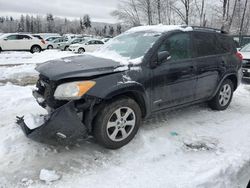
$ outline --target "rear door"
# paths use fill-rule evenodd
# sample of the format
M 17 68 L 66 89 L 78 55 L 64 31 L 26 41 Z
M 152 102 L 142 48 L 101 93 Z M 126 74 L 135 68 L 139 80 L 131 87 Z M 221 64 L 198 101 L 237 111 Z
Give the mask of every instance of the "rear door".
M 195 54 L 194 55 L 194 60 L 196 61 L 197 71 L 196 73 L 197 75 L 196 100 L 206 99 L 206 98 L 210 97 L 215 90 L 218 84 L 219 80 L 219 63 L 222 63 L 223 59 L 218 48 L 218 41 L 216 33 L 201 32 L 195 31 L 197 32 L 193 32 L 193 38 L 194 50 Z
M 195 64 L 192 59 L 192 53 L 191 36 L 189 32 L 183 33 L 177 33 L 170 36 L 165 40 L 157 52 L 167 51 L 170 53 L 171 59 L 158 65 L 157 67 L 153 69 L 152 96 L 152 105 L 153 111 L 155 111 L 191 102 L 194 100 L 196 81 L 196 77 Z
M 16 45 L 17 47 L 17 49 L 22 50 L 30 50 L 33 43 L 33 38 L 29 37 L 31 36 L 25 35 L 18 35 L 18 40 Z

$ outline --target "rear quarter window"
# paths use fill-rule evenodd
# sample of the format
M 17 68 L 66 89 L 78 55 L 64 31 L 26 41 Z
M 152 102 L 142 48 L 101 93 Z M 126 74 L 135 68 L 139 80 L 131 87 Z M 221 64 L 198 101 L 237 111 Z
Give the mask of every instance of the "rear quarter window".
M 233 39 L 233 38 L 226 35 L 218 35 L 218 40 L 220 47 L 220 52 L 223 53 L 230 53 L 228 52 L 234 53 L 238 50 L 236 48 L 236 44 Z
M 198 32 L 193 34 L 193 43 L 196 50 L 195 51 L 195 57 L 200 57 L 214 55 L 218 54 L 218 47 L 216 35 L 212 33 L 198 33 Z

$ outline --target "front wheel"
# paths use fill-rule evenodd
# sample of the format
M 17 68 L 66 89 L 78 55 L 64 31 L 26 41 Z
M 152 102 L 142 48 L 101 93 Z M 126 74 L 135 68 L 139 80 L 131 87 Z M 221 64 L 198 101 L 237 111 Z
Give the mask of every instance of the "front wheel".
M 234 88 L 233 84 L 231 80 L 227 79 L 222 84 L 215 97 L 210 101 L 209 102 L 209 106 L 214 110 L 223 110 L 227 109 L 227 108 L 230 104 L 233 96 Z
M 53 47 L 54 46 L 50 45 L 46 48 L 49 49 L 53 49 Z
M 127 144 L 133 139 L 137 132 L 141 123 L 141 110 L 139 106 L 133 99 L 127 98 L 120 98 L 111 103 L 106 105 L 102 111 L 100 111 L 95 120 L 93 130 L 94 136 L 98 143 L 109 149 L 117 149 L 122 147 Z

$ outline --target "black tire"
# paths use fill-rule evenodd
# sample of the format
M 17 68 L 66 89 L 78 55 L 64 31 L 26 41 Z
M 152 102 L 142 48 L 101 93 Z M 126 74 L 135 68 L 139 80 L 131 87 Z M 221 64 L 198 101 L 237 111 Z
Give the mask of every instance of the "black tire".
M 69 50 L 69 46 L 66 46 L 64 49 L 64 51 L 68 51 Z
M 227 109 L 231 102 L 233 96 L 234 88 L 232 81 L 228 79 L 226 79 L 222 84 L 214 98 L 208 103 L 211 109 L 221 111 Z M 226 97 L 222 96 L 221 92 L 223 91 L 223 88 L 227 87 L 225 86 L 230 87 L 230 92 L 231 90 L 230 94 L 227 95 L 225 95 L 229 97 Z M 225 98 L 225 99 L 224 103 L 220 102 L 221 98 Z M 227 91 L 226 93 L 228 93 Z M 223 99 L 222 100 L 223 102 Z
M 85 49 L 83 48 L 79 48 L 78 51 L 79 54 L 83 54 L 85 51 Z
M 37 45 L 33 45 L 35 46 L 32 46 L 30 52 L 33 53 L 40 53 L 42 49 L 41 48 L 41 47 Z
M 141 110 L 138 104 L 131 98 L 123 97 L 124 98 L 119 98 L 109 104 L 105 105 L 105 107 L 100 111 L 95 119 L 93 127 L 93 134 L 98 143 L 106 148 L 111 149 L 117 149 L 122 147 L 130 142 L 134 137 L 138 131 L 141 124 Z M 119 111 L 121 115 L 121 120 L 125 122 L 121 123 L 117 117 L 117 121 L 111 122 L 112 117 L 115 120 L 116 112 Z M 123 135 L 122 133 L 125 129 L 127 135 L 123 140 Z M 116 125 L 108 128 L 108 123 L 113 123 Z M 114 137 L 115 141 L 111 139 L 112 135 L 116 130 L 116 134 Z M 134 122 L 134 123 L 130 125 L 129 121 Z M 129 116 L 125 117 L 127 113 Z M 123 125 L 126 123 L 128 125 Z M 113 133 L 112 131 L 113 128 Z
M 53 46 L 52 45 L 48 45 L 47 49 L 53 49 Z

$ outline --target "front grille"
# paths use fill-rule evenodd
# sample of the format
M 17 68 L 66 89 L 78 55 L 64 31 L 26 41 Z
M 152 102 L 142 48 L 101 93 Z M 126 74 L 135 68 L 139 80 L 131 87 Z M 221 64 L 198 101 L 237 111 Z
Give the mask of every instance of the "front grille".
M 61 106 L 66 103 L 63 101 L 59 101 L 54 98 L 54 93 L 57 86 L 55 82 L 51 81 L 46 77 L 42 75 L 39 75 L 39 79 L 36 85 L 39 94 L 42 95 L 45 101 L 46 105 L 54 109 L 55 109 Z

